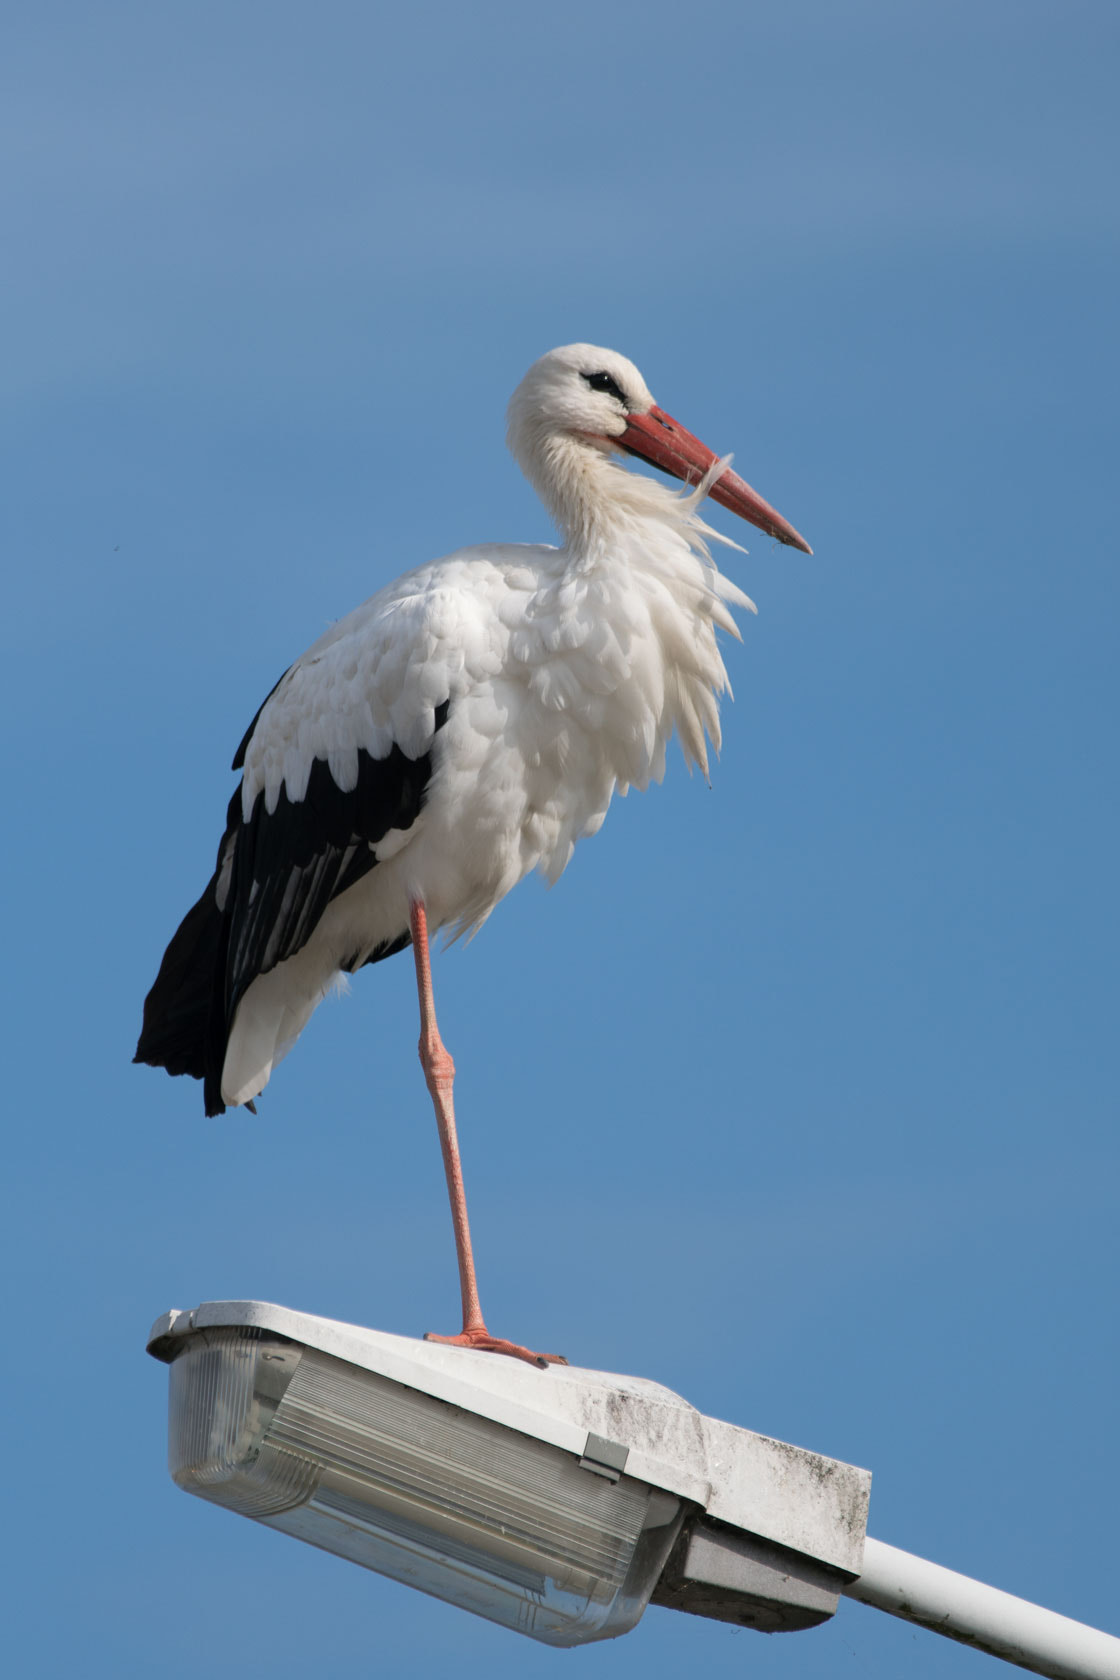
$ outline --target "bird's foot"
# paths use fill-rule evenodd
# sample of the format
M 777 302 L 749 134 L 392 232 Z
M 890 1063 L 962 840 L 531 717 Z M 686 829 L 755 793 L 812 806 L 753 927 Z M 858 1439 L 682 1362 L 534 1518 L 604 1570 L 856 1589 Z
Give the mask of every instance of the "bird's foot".
M 426 1332 L 425 1340 L 445 1345 L 459 1346 L 511 1356 L 545 1370 L 550 1363 L 565 1365 L 569 1362 L 563 1355 L 538 1353 L 518 1344 L 492 1335 L 483 1326 L 464 1330 L 459 1334 L 449 1336 Z

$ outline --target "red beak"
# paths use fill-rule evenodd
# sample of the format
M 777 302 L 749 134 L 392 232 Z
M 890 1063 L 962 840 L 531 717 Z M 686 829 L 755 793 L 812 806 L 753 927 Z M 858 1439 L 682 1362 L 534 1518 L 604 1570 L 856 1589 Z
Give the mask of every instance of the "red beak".
M 655 405 L 644 414 L 632 414 L 626 430 L 611 442 L 688 484 L 698 484 L 718 457 L 678 422 Z M 785 519 L 733 471 L 727 469 L 710 489 L 711 498 L 781 542 L 809 554 L 813 552 L 809 545 Z

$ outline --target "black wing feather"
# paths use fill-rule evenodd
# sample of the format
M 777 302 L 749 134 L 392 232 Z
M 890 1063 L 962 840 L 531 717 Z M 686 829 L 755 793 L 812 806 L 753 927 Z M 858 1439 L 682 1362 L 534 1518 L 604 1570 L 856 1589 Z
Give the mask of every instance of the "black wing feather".
M 257 797 L 248 821 L 243 823 L 240 788 L 231 801 L 215 874 L 171 941 L 147 1000 L 135 1060 L 204 1079 L 207 1115 L 224 1112 L 220 1089 L 225 1052 L 236 1008 L 252 981 L 304 947 L 329 903 L 363 877 L 377 862 L 372 848 L 392 829 L 409 829 L 422 810 L 431 773 L 431 749 L 411 760 L 395 744 L 386 758 L 378 759 L 359 749 L 357 785 L 346 793 L 337 786 L 325 759 L 314 759 L 304 799 L 292 801 L 282 785 L 275 810 L 267 812 L 263 791 Z M 410 938 L 406 930 L 372 953 L 356 952 L 347 967 L 374 962 L 405 948 Z M 444 702 L 434 713 L 437 732 L 446 722 L 450 702 Z M 242 764 L 252 728 L 239 749 L 234 765 Z

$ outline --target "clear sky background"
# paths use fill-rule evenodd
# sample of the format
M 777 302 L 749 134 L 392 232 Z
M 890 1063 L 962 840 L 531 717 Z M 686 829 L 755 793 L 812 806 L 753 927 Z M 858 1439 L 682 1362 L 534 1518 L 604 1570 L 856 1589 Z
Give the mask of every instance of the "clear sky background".
M 436 959 L 437 1000 L 452 1053 L 484 1304 L 495 1330 L 670 1385 L 708 1412 L 873 1469 L 871 1533 L 1117 1633 L 1116 772 L 1117 7 L 1101 2 L 614 4 L 38 4 L 9 12 L 3 49 L 5 683 L 8 1212 L 6 1635 L 19 1676 L 488 1675 L 886 1677 L 995 1674 L 992 1661 L 851 1603 L 823 1630 L 771 1639 L 655 1609 L 627 1639 L 578 1653 L 554 1653 L 177 1493 L 164 1471 L 166 1373 L 142 1351 L 153 1318 L 207 1298 L 258 1297 L 406 1334 L 458 1328 L 455 1266 L 434 1126 L 417 1064 L 413 974 L 405 958 L 358 976 L 349 1000 L 326 1004 L 252 1116 L 203 1121 L 199 1086 L 129 1066 L 144 997 L 167 939 L 211 871 L 239 736 L 278 674 L 329 623 L 408 566 L 476 540 L 550 540 L 546 517 L 503 449 L 505 400 L 529 363 L 552 345 L 585 338 L 630 354 L 662 403 L 737 466 L 815 545 L 811 560 L 756 535 L 726 566 L 761 608 L 728 658 L 736 693 L 711 791 L 674 756 L 664 787 L 619 803 L 554 891 L 524 883 L 473 943 Z

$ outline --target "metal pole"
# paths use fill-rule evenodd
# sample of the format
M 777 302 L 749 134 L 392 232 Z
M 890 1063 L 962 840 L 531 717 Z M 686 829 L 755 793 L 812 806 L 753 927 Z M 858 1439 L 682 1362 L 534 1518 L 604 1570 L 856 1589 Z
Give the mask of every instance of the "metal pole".
M 865 1542 L 864 1574 L 842 1590 L 845 1595 L 1054 1680 L 1120 1680 L 1120 1639 L 868 1537 Z

